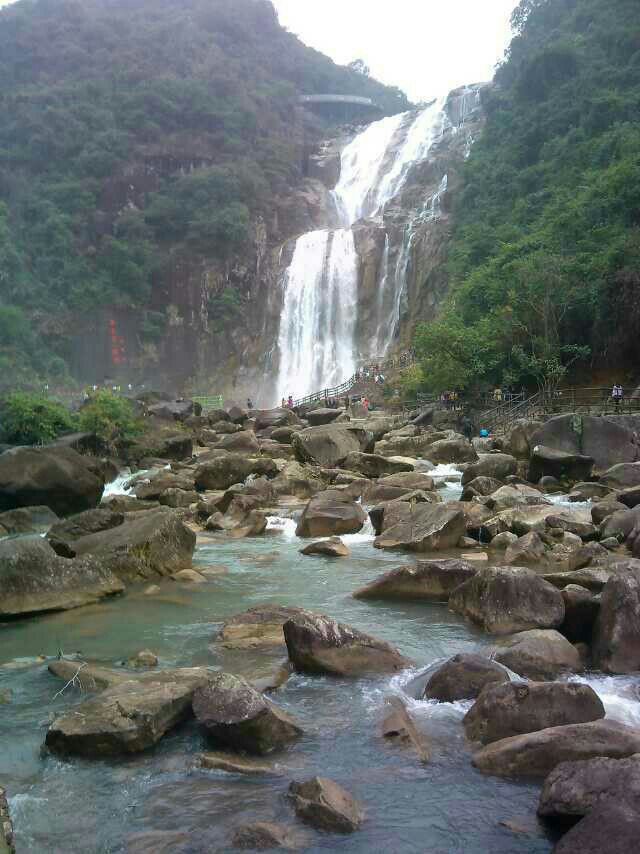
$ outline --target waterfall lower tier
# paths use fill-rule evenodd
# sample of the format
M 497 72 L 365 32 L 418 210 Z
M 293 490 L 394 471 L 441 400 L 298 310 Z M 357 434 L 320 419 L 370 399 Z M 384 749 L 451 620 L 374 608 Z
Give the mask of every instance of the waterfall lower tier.
M 279 399 L 291 395 L 295 398 L 303 397 L 322 388 L 336 386 L 355 371 L 354 337 L 357 312 L 358 261 L 352 230 L 343 229 L 332 232 L 318 231 L 307 233 L 298 239 L 290 266 L 284 276 L 284 303 L 279 336 L 280 364 L 278 387 Z
M 291 395 L 297 399 L 343 383 L 365 359 L 383 359 L 398 337 L 408 293 L 415 295 L 418 289 L 414 281 L 408 289 L 408 277 L 424 274 L 419 264 L 412 263 L 412 249 L 425 243 L 416 236 L 442 219 L 448 185 L 448 162 L 442 151 L 455 139 L 464 142 L 459 130 L 479 104 L 478 87 L 468 87 L 436 101 L 420 111 L 393 116 L 371 124 L 342 150 L 340 179 L 331 196 L 335 206 L 326 222 L 335 223 L 336 212 L 342 228 L 336 231 L 313 231 L 298 238 L 289 269 L 283 273 L 283 305 L 279 337 L 278 399 Z M 370 228 L 379 233 L 372 239 L 360 239 L 359 230 Z

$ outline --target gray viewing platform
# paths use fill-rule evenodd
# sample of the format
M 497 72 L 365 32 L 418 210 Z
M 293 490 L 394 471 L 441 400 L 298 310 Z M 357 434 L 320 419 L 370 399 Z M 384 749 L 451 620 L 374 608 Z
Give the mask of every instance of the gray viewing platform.
M 323 112 L 339 113 L 345 118 L 356 113 L 368 112 L 380 114 L 384 113 L 383 108 L 378 105 L 372 99 L 360 96 L 350 95 L 319 94 L 315 95 L 303 95 L 298 97 L 297 102 L 303 107 L 317 108 Z

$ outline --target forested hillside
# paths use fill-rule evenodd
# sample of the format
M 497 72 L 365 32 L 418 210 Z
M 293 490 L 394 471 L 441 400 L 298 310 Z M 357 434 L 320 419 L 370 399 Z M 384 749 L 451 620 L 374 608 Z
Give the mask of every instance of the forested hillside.
M 221 261 L 243 252 L 251 219 L 270 208 L 273 198 L 300 180 L 301 162 L 294 149 L 291 107 L 297 95 L 329 92 L 371 96 L 390 114 L 407 106 L 404 96 L 311 50 L 279 26 L 274 9 L 268 0 L 23 0 L 0 11 L 0 385 L 66 376 L 70 334 L 82 318 L 106 305 L 143 310 L 142 334 L 151 342 L 161 335 L 168 318 L 152 292 L 168 258 L 179 255 Z M 221 326 L 239 312 L 238 294 L 228 289 L 212 297 L 211 314 Z
M 473 148 L 466 167 L 465 188 L 456 206 L 456 226 L 450 247 L 451 296 L 439 322 L 419 328 L 416 343 L 422 358 L 425 383 L 433 388 L 488 383 L 532 383 L 565 378 L 567 370 L 588 372 L 604 365 L 624 371 L 627 382 L 640 374 L 640 27 L 640 4 L 635 0 L 524 0 L 514 13 L 515 39 L 486 97 L 487 128 Z

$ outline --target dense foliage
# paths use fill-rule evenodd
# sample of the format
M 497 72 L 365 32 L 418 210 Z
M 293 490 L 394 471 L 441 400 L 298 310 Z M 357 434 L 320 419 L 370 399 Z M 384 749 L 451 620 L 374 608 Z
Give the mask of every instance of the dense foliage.
M 387 112 L 396 112 L 408 103 L 399 91 L 378 84 L 360 71 L 338 66 L 281 28 L 269 0 L 23 0 L 0 10 L 0 363 L 11 368 L 16 382 L 35 375 L 51 377 L 64 374 L 64 364 L 50 356 L 52 349 L 64 357 L 70 318 L 107 306 L 154 308 L 150 331 L 163 327 L 153 291 L 161 265 L 181 252 L 221 262 L 245 246 L 251 217 L 268 211 L 271 198 L 297 182 L 301 166 L 292 140 L 292 102 L 299 94 L 346 93 L 373 97 Z M 220 324 L 237 309 L 236 295 L 220 295 Z M 132 195 L 128 176 L 134 173 L 146 188 Z
M 63 404 L 42 394 L 18 391 L 7 395 L 0 403 L 0 441 L 4 443 L 32 445 L 47 444 L 65 433 L 80 430 L 91 433 L 106 442 L 129 441 L 139 436 L 143 430 L 143 420 L 137 416 L 132 402 L 107 390 L 100 389 L 87 400 L 77 414 Z
M 523 0 L 514 14 L 515 39 L 486 96 L 487 124 L 481 139 L 474 145 L 466 167 L 464 188 L 457 205 L 455 230 L 450 248 L 451 296 L 438 322 L 419 327 L 416 343 L 427 385 L 435 389 L 484 383 L 559 382 L 573 365 L 589 366 L 588 353 L 595 364 L 639 368 L 640 340 L 637 333 L 640 299 L 640 7 L 637 0 Z
M 38 395 L 21 392 L 15 392 L 8 396 L 0 405 L 0 441 L 11 444 L 37 445 L 52 441 L 63 433 L 73 430 L 76 422 L 71 412 L 61 404 Z
M 78 423 L 81 430 L 89 432 L 110 443 L 120 440 L 130 440 L 142 433 L 142 420 L 136 416 L 133 404 L 127 399 L 113 394 L 107 390 L 98 390 L 82 408 L 78 417 Z

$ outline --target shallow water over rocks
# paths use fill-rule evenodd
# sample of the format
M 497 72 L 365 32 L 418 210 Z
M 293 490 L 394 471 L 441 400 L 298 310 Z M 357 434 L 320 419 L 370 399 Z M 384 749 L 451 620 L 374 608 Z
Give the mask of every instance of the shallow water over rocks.
M 412 751 L 384 741 L 378 733 L 387 695 L 400 693 L 406 683 L 435 660 L 489 646 L 492 641 L 442 605 L 359 601 L 350 594 L 389 568 L 414 561 L 414 557 L 374 550 L 372 529 L 343 538 L 351 551 L 347 558 L 302 557 L 292 519 L 273 517 L 266 536 L 242 541 L 201 537 L 194 562 L 195 569 L 218 568 L 205 584 L 189 585 L 161 579 L 155 595 L 144 595 L 144 585 L 122 598 L 86 608 L 0 626 L 0 692 L 10 689 L 10 703 L 0 706 L 0 781 L 8 789 L 19 851 L 112 852 L 204 852 L 228 850 L 234 827 L 249 821 L 296 823 L 285 796 L 290 781 L 319 774 L 337 780 L 365 806 L 367 817 L 362 829 L 348 838 L 305 829 L 307 851 L 470 852 L 504 854 L 550 852 L 552 843 L 534 817 L 540 786 L 486 777 L 472 768 L 461 720 L 470 703 L 441 704 L 407 699 L 419 731 L 426 736 L 432 760 L 423 766 Z M 295 675 L 272 697 L 301 723 L 306 733 L 298 744 L 272 757 L 274 774 L 253 777 L 196 767 L 195 754 L 211 747 L 193 722 L 173 731 L 152 752 L 116 761 L 62 761 L 40 751 L 51 718 L 81 699 L 79 691 L 56 680 L 36 657 L 75 653 L 114 667 L 142 648 L 154 650 L 163 666 L 209 665 L 252 677 L 268 675 L 286 655 L 284 648 L 229 650 L 215 639 L 225 618 L 262 602 L 301 606 L 325 613 L 394 644 L 417 665 L 399 675 L 355 680 Z M 601 695 L 609 715 L 639 725 L 640 717 L 635 679 L 583 676 Z M 523 828 L 517 833 L 500 822 Z

